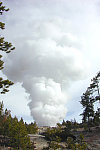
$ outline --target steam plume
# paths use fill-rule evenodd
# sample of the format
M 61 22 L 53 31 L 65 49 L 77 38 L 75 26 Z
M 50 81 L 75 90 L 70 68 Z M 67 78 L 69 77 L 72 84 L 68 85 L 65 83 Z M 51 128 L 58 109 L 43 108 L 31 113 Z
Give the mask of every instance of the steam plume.
M 21 22 L 21 26 L 23 26 L 23 30 L 19 28 L 18 34 L 15 30 L 16 34 L 13 40 L 16 46 L 16 50 L 9 54 L 8 58 L 6 58 L 5 68 L 4 72 L 9 78 L 15 82 L 23 82 L 22 86 L 25 88 L 26 92 L 30 94 L 30 101 L 29 105 L 31 112 L 31 114 L 36 121 L 40 125 L 49 125 L 53 126 L 54 125 L 65 118 L 67 111 L 67 106 L 68 96 L 67 89 L 72 82 L 82 79 L 84 77 L 86 66 L 80 50 L 80 46 L 79 46 L 77 37 L 72 34 L 69 30 L 69 23 L 64 18 L 58 17 L 53 17 L 48 19 L 45 17 L 42 18 L 43 20 L 31 16 L 31 20 L 25 20 Z M 17 24 L 15 26 L 16 30 L 20 25 L 16 20 Z M 11 15 L 11 20 L 15 19 Z M 36 8 L 35 13 L 38 12 Z M 13 33 L 13 30 L 9 32 Z

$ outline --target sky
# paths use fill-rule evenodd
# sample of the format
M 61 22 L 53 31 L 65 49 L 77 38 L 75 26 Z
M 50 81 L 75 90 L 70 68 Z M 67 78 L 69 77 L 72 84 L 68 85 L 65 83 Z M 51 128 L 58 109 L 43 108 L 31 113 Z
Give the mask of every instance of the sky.
M 77 121 L 81 121 L 81 117 L 79 116 L 82 111 L 82 107 L 79 102 L 83 93 L 89 85 L 91 78 L 93 78 L 100 69 L 100 61 L 99 57 L 100 43 L 100 4 L 99 0 L 41 0 L 12 0 L 4 0 L 5 5 L 11 10 L 2 16 L 2 20 L 6 25 L 6 29 L 2 31 L 2 34 L 5 38 L 5 40 L 12 42 L 16 49 L 12 52 L 10 54 L 4 55 L 3 59 L 5 63 L 4 68 L 1 74 L 6 78 L 6 77 L 15 83 L 10 89 L 9 93 L 4 95 L 0 95 L 0 97 L 4 102 L 5 107 L 11 110 L 12 114 L 17 116 L 18 118 L 23 117 L 24 121 L 29 122 L 34 120 L 41 126 L 54 126 L 57 122 L 61 122 L 63 119 L 70 120 L 76 118 Z

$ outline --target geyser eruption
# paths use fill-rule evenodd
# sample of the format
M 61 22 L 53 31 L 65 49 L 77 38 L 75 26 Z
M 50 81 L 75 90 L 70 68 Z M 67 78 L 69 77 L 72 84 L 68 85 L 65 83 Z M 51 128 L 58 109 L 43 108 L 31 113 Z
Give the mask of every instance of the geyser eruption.
M 20 37 L 16 38 L 16 50 L 10 54 L 6 60 L 6 68 L 4 72 L 7 76 L 15 82 L 23 82 L 22 86 L 26 89 L 26 92 L 30 94 L 30 101 L 29 105 L 31 112 L 31 114 L 36 121 L 39 125 L 49 125 L 54 126 L 56 123 L 65 118 L 67 110 L 67 94 L 66 83 L 68 88 L 70 84 L 70 82 L 75 81 L 81 79 L 84 75 L 84 69 L 85 65 L 83 65 L 83 59 L 81 55 L 81 54 L 77 48 L 76 39 L 73 35 L 66 32 L 62 31 L 62 24 L 61 20 L 59 21 L 57 25 L 57 21 L 54 20 L 50 21 L 48 20 L 43 23 L 39 22 L 35 24 L 34 25 L 32 29 L 33 34 L 31 38 L 30 37 L 26 37 L 23 42 L 23 38 L 19 40 Z
M 23 82 L 23 86 L 27 89 L 28 93 L 30 93 L 30 98 L 32 99 L 30 103 L 29 102 L 29 106 L 31 110 L 31 114 L 36 121 L 37 123 L 38 121 L 39 125 L 55 125 L 58 121 L 63 119 L 65 117 L 66 113 L 66 106 L 65 108 L 66 102 L 66 98 L 64 94 L 61 89 L 61 85 L 60 84 L 55 82 L 51 79 L 46 79 L 45 77 L 35 78 L 36 77 L 32 78 L 31 79 L 29 83 L 28 80 L 25 79 L 25 82 Z M 31 83 L 31 87 L 30 85 Z
M 6 2 L 11 9 L 6 17 L 7 23 L 6 37 L 8 41 L 12 41 L 16 48 L 16 50 L 7 55 L 8 57 L 4 59 L 5 63 L 4 74 L 15 83 L 20 82 L 26 91 L 30 96 L 30 101 L 28 105 L 34 120 L 40 125 L 49 125 L 54 126 L 56 123 L 65 118 L 67 111 L 67 103 L 69 99 L 68 89 L 74 82 L 82 79 L 86 73 L 87 69 L 87 61 L 83 57 L 83 52 L 86 57 L 85 53 L 90 54 L 88 51 L 89 49 L 84 50 L 87 46 L 83 46 L 84 44 L 89 42 L 88 37 L 96 37 L 87 34 L 89 30 L 91 33 L 90 25 L 94 25 L 94 19 L 92 22 L 91 10 L 94 10 L 89 1 L 88 3 L 81 1 L 77 0 L 77 2 L 73 0 L 69 1 L 63 0 L 48 1 L 34 0 L 26 1 L 28 0 L 17 1 L 12 1 L 8 0 Z

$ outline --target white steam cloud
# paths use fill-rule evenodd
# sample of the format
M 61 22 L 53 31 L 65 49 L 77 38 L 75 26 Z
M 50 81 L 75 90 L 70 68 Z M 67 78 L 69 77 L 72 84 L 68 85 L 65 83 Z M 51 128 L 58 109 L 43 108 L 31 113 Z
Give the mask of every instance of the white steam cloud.
M 16 51 L 9 55 L 9 56 L 6 61 L 6 65 L 5 74 L 14 81 L 17 82 L 22 82 L 23 86 L 30 95 L 31 103 L 30 101 L 29 105 L 31 112 L 31 114 L 36 121 L 39 125 L 54 125 L 61 120 L 65 118 L 67 110 L 66 106 L 67 102 L 67 97 L 63 89 L 66 84 L 69 86 L 70 82 L 73 81 L 78 80 L 82 78 L 84 74 L 85 67 L 83 64 L 83 59 L 78 49 L 73 46 L 69 46 L 71 45 L 69 44 L 74 45 L 76 38 L 75 40 L 74 36 L 68 33 L 63 32 L 59 31 L 62 30 L 61 26 L 59 27 L 56 20 L 55 21 L 38 24 L 36 28 L 32 28 L 34 34 L 32 40 L 28 39 L 23 41 L 22 43 L 17 46 Z
M 50 15 L 49 18 L 41 16 L 42 19 L 36 18 L 35 13 L 40 15 L 41 9 L 43 14 L 43 7 L 39 10 L 35 9 L 33 12 L 34 6 L 32 10 L 32 7 L 29 12 L 31 18 L 25 18 L 20 15 L 19 20 L 17 16 L 14 26 L 17 31 L 18 29 L 18 34 L 15 30 L 10 31 L 12 34 L 15 31 L 13 42 L 15 43 L 16 49 L 14 52 L 10 53 L 6 59 L 5 68 L 4 72 L 9 78 L 15 82 L 21 82 L 23 87 L 25 88 L 26 92 L 30 94 L 30 100 L 29 107 L 31 111 L 31 114 L 36 121 L 40 125 L 49 125 L 54 126 L 58 122 L 64 119 L 66 115 L 67 111 L 67 107 L 68 95 L 67 89 L 72 82 L 79 80 L 83 78 L 86 72 L 87 64 L 82 55 L 78 38 L 70 30 L 70 23 L 64 18 Z M 14 16 L 11 16 L 11 21 L 14 21 Z M 16 21 L 21 20 L 21 23 Z M 16 9 L 15 14 L 18 12 Z M 50 16 L 52 16 L 52 20 L 51 18 Z

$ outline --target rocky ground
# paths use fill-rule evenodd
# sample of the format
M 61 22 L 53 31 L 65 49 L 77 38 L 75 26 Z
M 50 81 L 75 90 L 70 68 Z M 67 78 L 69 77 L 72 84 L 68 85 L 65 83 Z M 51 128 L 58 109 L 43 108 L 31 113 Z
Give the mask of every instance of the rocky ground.
M 88 146 L 88 150 L 100 150 L 100 126 L 98 127 L 93 127 L 90 129 L 90 133 L 88 130 L 87 132 L 85 131 L 84 130 L 75 132 L 75 136 L 77 137 L 81 134 L 85 135 L 84 136 L 84 140 L 87 144 Z M 35 137 L 31 137 L 31 140 L 35 142 L 36 149 L 39 150 L 43 150 L 41 149 L 45 146 L 47 146 L 47 142 L 46 139 L 45 141 L 43 137 L 39 135 L 35 135 Z M 11 148 L 4 147 L 0 147 L 0 150 L 8 150 Z
M 84 137 L 84 142 L 86 142 L 88 146 L 88 150 L 100 150 L 100 126 L 98 127 L 92 127 L 91 126 L 90 131 L 84 131 L 84 129 L 80 128 L 82 129 L 78 129 L 78 131 L 74 133 L 73 133 L 78 139 L 78 137 L 81 133 Z
M 80 134 L 83 134 L 84 138 L 84 142 L 86 142 L 88 146 L 88 150 L 100 150 L 100 126 L 98 127 L 93 127 L 89 130 L 91 131 L 87 131 L 81 130 L 83 131 L 78 131 L 74 133 L 77 138 Z M 41 138 L 37 139 L 39 138 L 35 139 L 35 143 L 36 143 L 37 150 L 42 150 L 44 144 L 45 147 L 47 144 L 47 142 Z M 66 145 L 63 143 L 62 143 L 62 144 Z
M 99 127 L 91 128 L 91 132 L 88 132 L 84 134 L 84 139 L 88 145 L 89 150 L 100 150 L 100 125 Z

